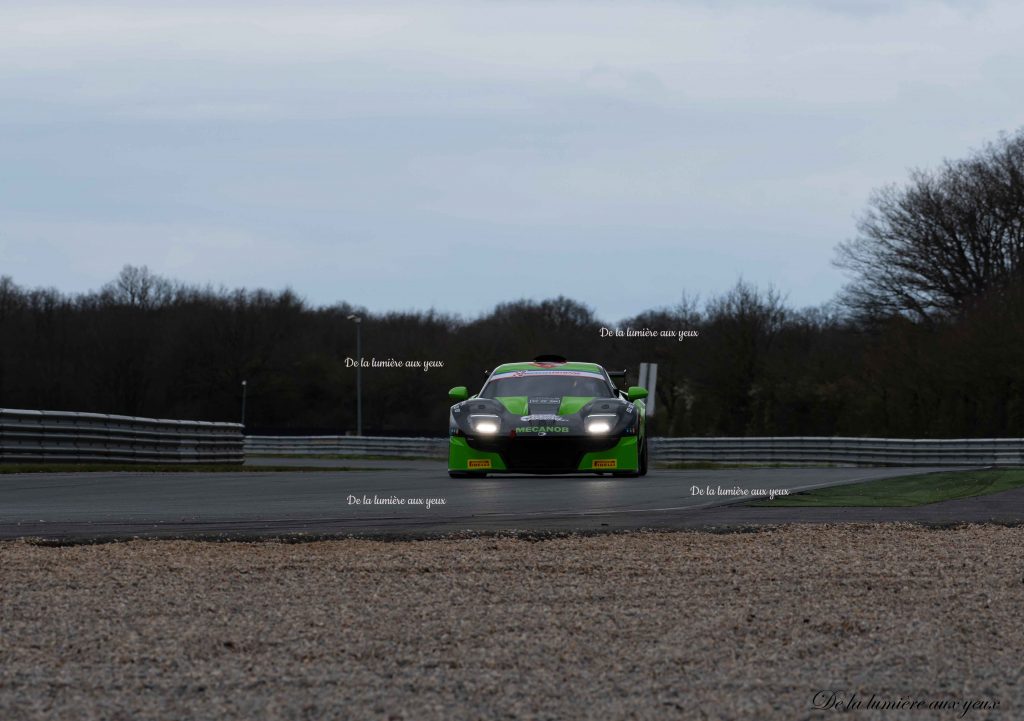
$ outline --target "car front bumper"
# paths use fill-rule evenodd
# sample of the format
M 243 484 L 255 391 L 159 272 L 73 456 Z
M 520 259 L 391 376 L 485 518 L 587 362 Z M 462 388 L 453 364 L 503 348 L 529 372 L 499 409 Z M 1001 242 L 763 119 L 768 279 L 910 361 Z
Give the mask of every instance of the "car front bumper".
M 638 467 L 637 436 L 617 437 L 572 436 L 564 437 L 492 437 L 488 438 L 457 436 L 450 436 L 448 470 L 453 471 L 523 473 L 558 473 L 636 471 Z

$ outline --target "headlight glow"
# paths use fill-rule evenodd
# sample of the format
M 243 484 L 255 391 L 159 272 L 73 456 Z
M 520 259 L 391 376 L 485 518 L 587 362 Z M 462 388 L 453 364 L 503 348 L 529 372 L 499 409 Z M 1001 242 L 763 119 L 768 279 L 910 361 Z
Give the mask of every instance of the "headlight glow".
M 590 415 L 585 420 L 585 427 L 588 433 L 598 434 L 610 432 L 617 418 L 617 415 L 605 414 Z
M 494 434 L 498 432 L 500 428 L 500 420 L 498 416 L 494 415 L 470 415 L 470 426 L 476 433 L 485 434 Z

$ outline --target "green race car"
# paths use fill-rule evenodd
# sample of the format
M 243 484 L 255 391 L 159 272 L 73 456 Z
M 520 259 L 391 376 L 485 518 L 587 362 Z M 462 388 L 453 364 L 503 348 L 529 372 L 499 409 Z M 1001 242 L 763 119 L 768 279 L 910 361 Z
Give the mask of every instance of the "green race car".
M 492 371 L 480 392 L 472 397 L 464 385 L 450 390 L 449 397 L 452 401 L 449 425 L 449 475 L 453 477 L 483 476 L 489 473 L 608 473 L 621 476 L 639 476 L 647 474 L 648 459 L 645 412 L 646 389 L 636 386 L 620 392 L 606 369 L 596 363 L 570 362 L 558 356 L 539 356 L 535 361 L 504 364 Z

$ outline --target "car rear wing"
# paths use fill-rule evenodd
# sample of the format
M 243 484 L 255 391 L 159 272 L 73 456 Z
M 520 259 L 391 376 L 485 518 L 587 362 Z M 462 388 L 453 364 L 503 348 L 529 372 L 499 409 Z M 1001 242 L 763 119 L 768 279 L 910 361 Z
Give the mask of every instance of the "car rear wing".
M 626 376 L 627 374 L 627 370 L 616 371 L 606 370 L 608 375 L 617 386 L 624 385 Z

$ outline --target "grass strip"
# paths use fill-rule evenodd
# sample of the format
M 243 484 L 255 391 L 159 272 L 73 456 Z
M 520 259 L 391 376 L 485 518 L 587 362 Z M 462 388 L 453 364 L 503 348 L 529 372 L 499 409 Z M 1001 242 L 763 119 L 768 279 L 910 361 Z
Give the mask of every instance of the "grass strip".
M 797 468 L 809 466 L 821 467 L 829 464 L 771 463 L 755 463 L 696 461 L 671 461 L 659 462 L 655 461 L 653 465 L 656 469 L 675 470 L 709 470 L 732 469 L 775 468 Z
M 771 500 L 753 501 L 746 505 L 764 507 L 900 507 L 917 506 L 944 501 L 996 493 L 1024 486 L 1024 469 L 987 469 L 980 470 L 945 472 L 903 476 L 800 492 Z

